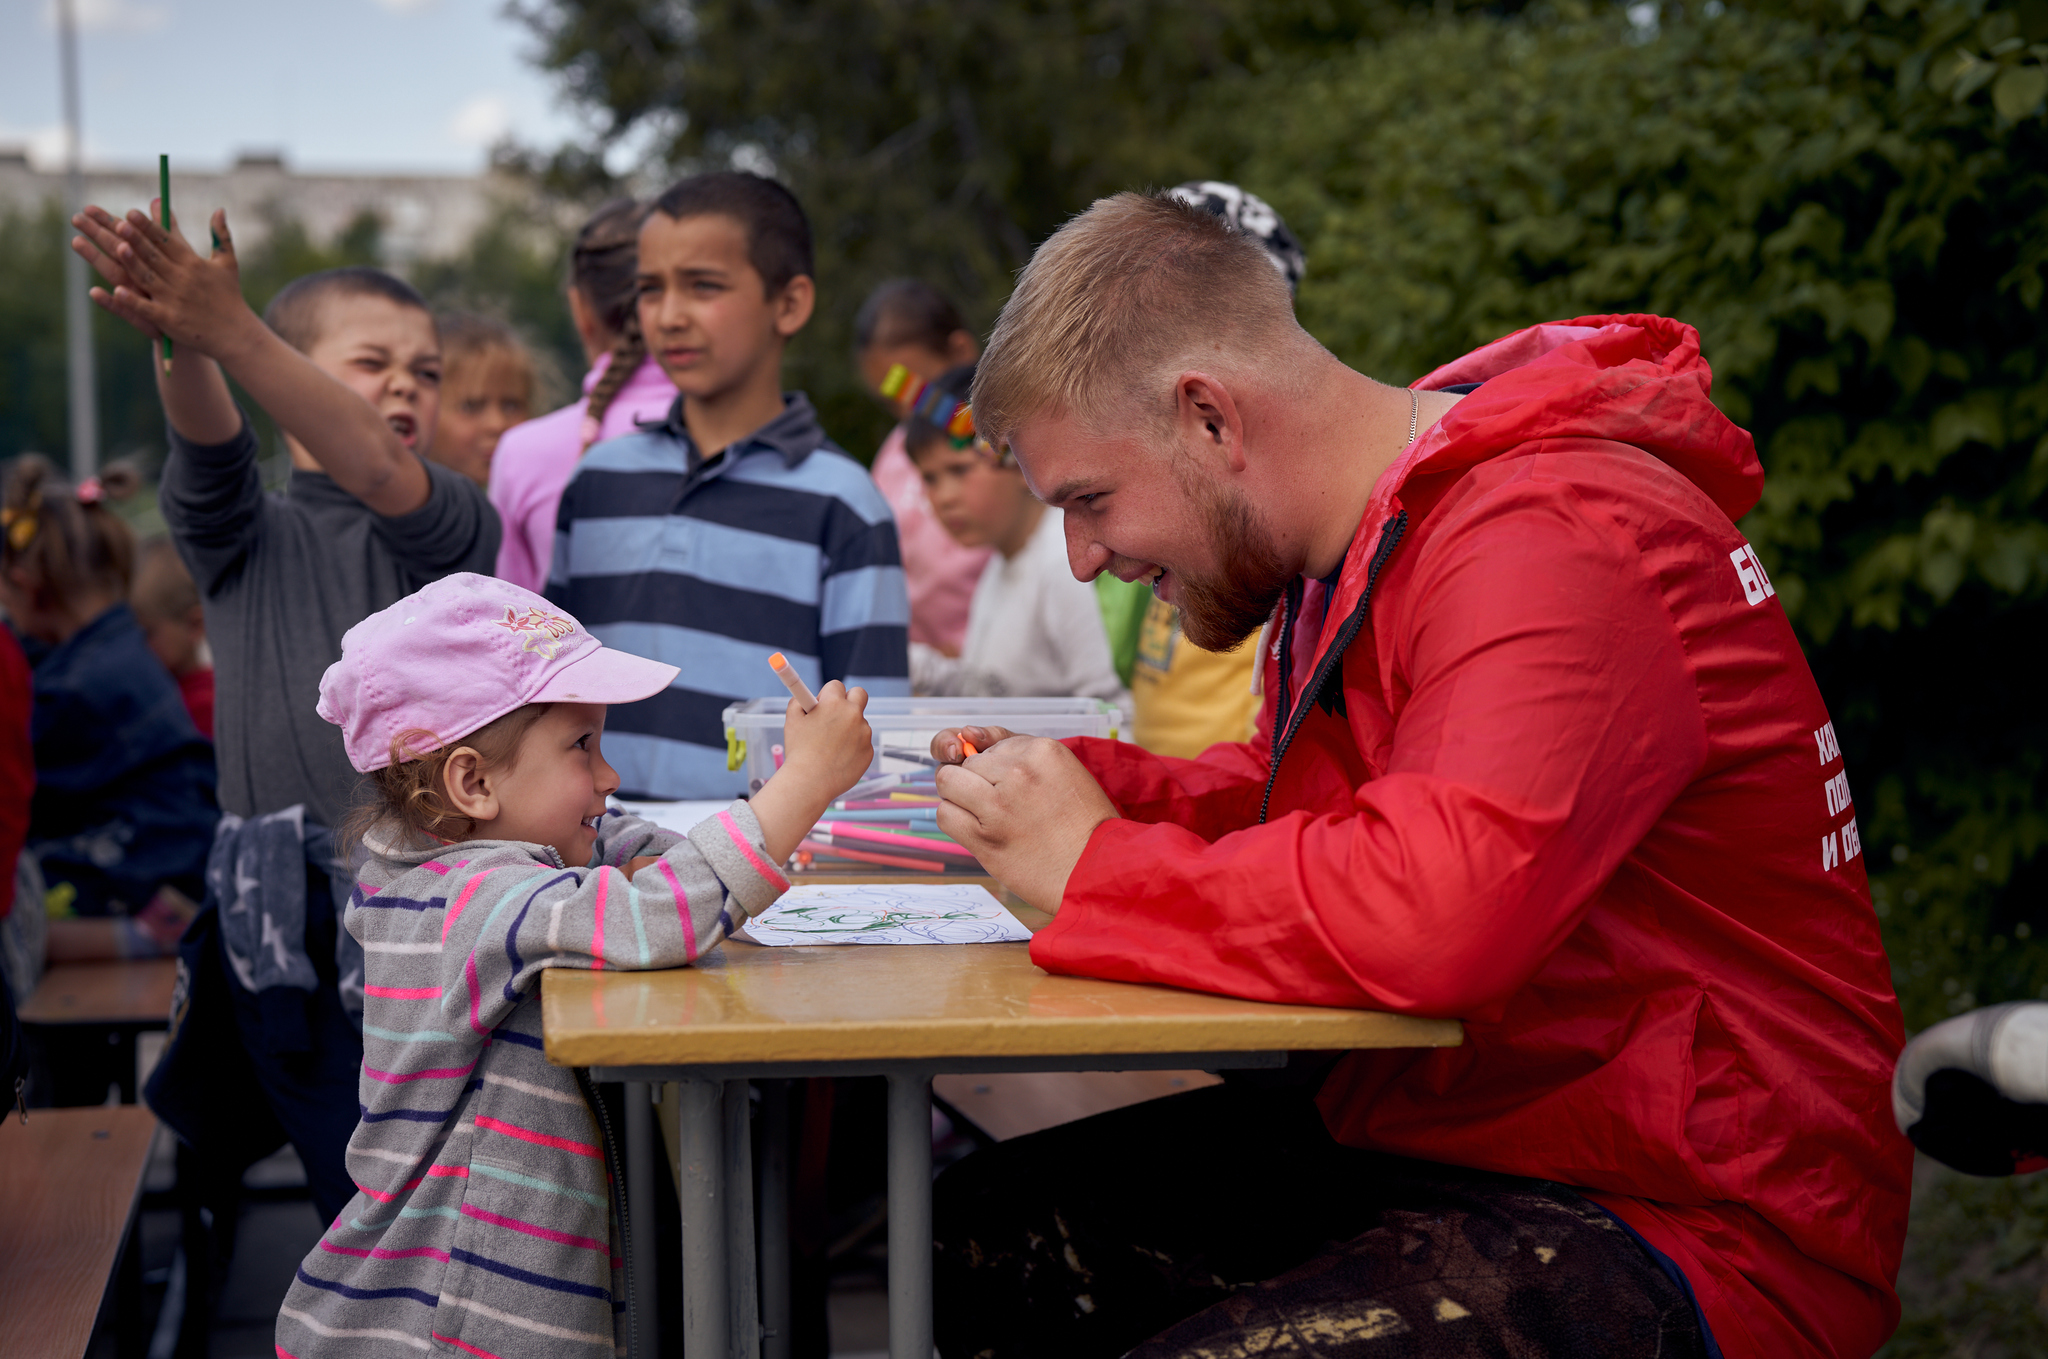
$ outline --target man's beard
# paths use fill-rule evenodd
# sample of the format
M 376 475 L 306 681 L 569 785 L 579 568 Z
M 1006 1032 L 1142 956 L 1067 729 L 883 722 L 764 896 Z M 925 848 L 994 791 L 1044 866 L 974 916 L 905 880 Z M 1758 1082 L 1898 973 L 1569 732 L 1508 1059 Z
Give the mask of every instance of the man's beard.
M 1212 652 L 1232 652 L 1265 624 L 1297 571 L 1283 561 L 1269 529 L 1241 494 L 1191 485 L 1187 489 L 1204 500 L 1204 515 L 1221 569 L 1214 577 L 1179 572 L 1178 592 L 1183 634 L 1197 647 Z

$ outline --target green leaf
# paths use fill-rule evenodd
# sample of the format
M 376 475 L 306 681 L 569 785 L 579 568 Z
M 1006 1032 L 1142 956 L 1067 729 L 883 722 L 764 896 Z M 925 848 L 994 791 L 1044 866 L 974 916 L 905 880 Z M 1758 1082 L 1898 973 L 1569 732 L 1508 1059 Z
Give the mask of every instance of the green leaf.
M 2007 120 L 2015 122 L 2040 108 L 2048 93 L 2048 68 L 2040 65 L 2009 66 L 1999 73 L 1992 85 L 1992 102 L 1998 113 Z

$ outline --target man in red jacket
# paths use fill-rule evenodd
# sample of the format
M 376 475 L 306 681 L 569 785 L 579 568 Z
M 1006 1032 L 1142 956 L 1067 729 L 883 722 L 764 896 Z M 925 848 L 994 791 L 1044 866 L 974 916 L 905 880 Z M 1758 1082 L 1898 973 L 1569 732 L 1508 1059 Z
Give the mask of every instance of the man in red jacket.
M 1015 453 L 1037 493 L 1063 510 L 1074 573 L 1149 579 L 1203 647 L 1229 647 L 1262 625 L 1263 736 L 1180 761 L 1109 741 L 1052 742 L 970 730 L 983 753 L 941 772 L 941 825 L 1053 920 L 1031 947 L 1044 968 L 1257 998 L 1463 1018 L 1467 1037 L 1457 1049 L 1348 1053 L 1273 1086 L 1228 1085 L 1057 1129 L 964 1160 L 939 1189 L 941 1344 L 947 1354 L 1494 1354 L 1868 1356 L 1895 1326 L 1911 1149 L 1891 1126 L 1886 1082 L 1903 1037 L 1834 730 L 1767 574 L 1735 526 L 1763 485 L 1751 439 L 1715 409 L 1693 329 L 1657 316 L 1592 317 L 1528 329 L 1466 355 L 1402 391 L 1353 373 L 1303 332 L 1257 247 L 1168 199 L 1127 194 L 1100 202 L 1040 248 L 1000 318 L 973 392 L 977 426 Z

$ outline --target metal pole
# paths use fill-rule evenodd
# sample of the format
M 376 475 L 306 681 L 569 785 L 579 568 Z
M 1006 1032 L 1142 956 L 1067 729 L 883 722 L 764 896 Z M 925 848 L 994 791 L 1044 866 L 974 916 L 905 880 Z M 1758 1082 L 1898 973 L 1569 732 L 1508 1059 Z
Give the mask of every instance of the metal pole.
M 651 1093 L 656 1087 L 644 1082 L 625 1082 L 624 1091 L 626 1157 L 625 1176 L 631 1238 L 628 1243 L 632 1272 L 628 1292 L 635 1312 L 633 1334 L 637 1342 L 630 1359 L 652 1359 L 659 1354 L 656 1266 L 655 1193 L 654 1159 L 659 1153 Z
M 72 478 L 81 481 L 97 473 L 99 444 L 88 271 L 85 261 L 70 249 L 71 229 L 68 220 L 85 206 L 75 0 L 57 0 L 60 51 L 60 70 L 66 138 L 66 194 L 64 231 L 62 241 Z
M 693 1359 L 726 1359 L 729 1352 L 730 1297 L 728 1288 L 724 1189 L 724 1094 L 722 1081 L 683 1078 L 679 1100 L 683 1269 L 684 1350 Z
M 746 1079 L 724 1081 L 723 1102 L 725 1179 L 726 1253 L 732 1312 L 730 1340 L 731 1359 L 759 1359 L 760 1321 L 757 1292 L 750 1084 Z
M 929 1073 L 892 1073 L 888 1075 L 888 1268 L 890 1359 L 933 1359 L 933 1294 L 931 1096 Z
M 791 1278 L 790 1203 L 790 1080 L 768 1080 L 760 1083 L 762 1136 L 759 1168 L 760 1262 L 760 1293 L 763 1328 L 763 1359 L 793 1359 L 793 1299 Z

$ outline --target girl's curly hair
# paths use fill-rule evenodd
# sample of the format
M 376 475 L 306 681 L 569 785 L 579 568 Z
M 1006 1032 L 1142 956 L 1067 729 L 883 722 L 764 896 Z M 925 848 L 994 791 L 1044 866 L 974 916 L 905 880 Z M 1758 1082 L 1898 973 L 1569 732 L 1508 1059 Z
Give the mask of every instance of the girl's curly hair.
M 365 784 L 371 793 L 343 824 L 343 844 L 356 845 L 374 826 L 391 825 L 402 832 L 402 838 L 450 843 L 471 835 L 480 823 L 456 809 L 448 799 L 444 776 L 450 757 L 460 748 L 474 749 L 486 770 L 508 770 L 515 765 L 523 739 L 553 705 L 539 702 L 520 707 L 466 736 L 449 742 L 422 728 L 403 732 L 391 742 L 392 764 L 371 772 Z

